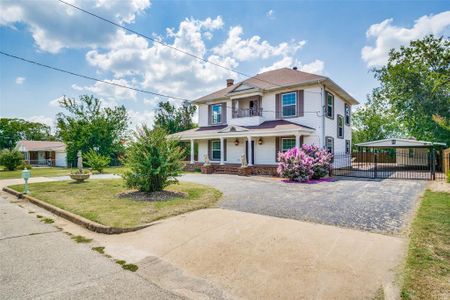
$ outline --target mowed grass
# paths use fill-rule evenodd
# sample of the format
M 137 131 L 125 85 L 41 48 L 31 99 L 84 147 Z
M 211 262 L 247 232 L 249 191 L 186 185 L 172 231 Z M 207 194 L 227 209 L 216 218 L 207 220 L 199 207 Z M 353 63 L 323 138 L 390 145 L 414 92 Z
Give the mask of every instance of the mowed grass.
M 69 169 L 71 168 L 49 167 L 50 168 L 42 167 L 37 167 L 30 170 L 32 177 L 50 177 L 63 176 L 67 175 L 71 172 L 76 170 L 75 168 Z M 5 170 L 1 165 L 0 167 L 0 179 L 17 179 L 21 177 L 22 170 L 9 171 Z M 121 167 L 109 167 L 104 169 L 103 173 L 108 174 L 122 174 L 127 168 Z M 93 173 L 95 174 L 98 172 L 94 171 Z
M 163 201 L 141 201 L 128 198 L 118 198 L 116 194 L 126 191 L 122 179 L 113 179 L 109 180 L 99 179 L 92 179 L 82 183 L 75 183 L 71 181 L 36 183 L 30 184 L 31 196 L 101 224 L 116 227 L 132 227 L 190 211 L 209 207 L 215 204 L 221 196 L 221 192 L 211 187 L 192 183 L 182 182 L 168 186 L 165 190 L 185 193 L 184 197 L 176 197 Z M 10 187 L 18 191 L 23 191 L 23 185 L 15 185 Z
M 412 229 L 405 270 L 405 278 L 402 290 L 402 299 L 450 299 L 450 193 L 436 192 L 426 191 L 416 217 L 412 225 Z

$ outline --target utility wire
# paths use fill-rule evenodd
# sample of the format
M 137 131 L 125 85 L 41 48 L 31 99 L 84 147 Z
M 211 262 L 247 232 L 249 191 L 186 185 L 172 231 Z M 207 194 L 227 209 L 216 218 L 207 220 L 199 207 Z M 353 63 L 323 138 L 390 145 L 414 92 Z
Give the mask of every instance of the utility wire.
M 117 27 L 127 31 L 154 42 L 189 56 L 199 60 L 216 66 L 243 76 L 249 78 L 251 78 L 274 85 L 279 87 L 283 87 L 282 85 L 259 78 L 256 76 L 252 76 L 232 68 L 227 67 L 223 65 L 210 61 L 204 58 L 166 43 L 159 40 L 138 32 L 134 30 L 129 28 L 91 12 L 75 5 L 61 0 L 57 0 L 61 3 L 92 16 Z
M 129 86 L 103 80 L 89 76 L 62 69 L 27 59 L 11 54 L 4 52 L 0 50 L 0 54 L 16 59 L 33 64 L 50 69 L 68 74 L 86 79 L 103 83 L 115 86 L 132 90 L 143 93 L 148 94 L 169 98 L 181 100 L 186 101 L 192 101 L 192 100 L 180 97 L 172 96 L 159 93 L 151 91 L 140 89 Z

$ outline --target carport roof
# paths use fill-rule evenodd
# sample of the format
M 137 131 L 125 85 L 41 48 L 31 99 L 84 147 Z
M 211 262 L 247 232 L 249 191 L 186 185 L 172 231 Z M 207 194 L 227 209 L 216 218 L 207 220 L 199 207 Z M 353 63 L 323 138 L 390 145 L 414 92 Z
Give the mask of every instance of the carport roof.
M 439 146 L 445 147 L 447 145 L 444 143 L 424 141 L 421 141 L 413 139 L 392 138 L 390 139 L 386 139 L 374 141 L 366 142 L 357 144 L 355 145 L 359 147 L 378 148 L 413 148 Z

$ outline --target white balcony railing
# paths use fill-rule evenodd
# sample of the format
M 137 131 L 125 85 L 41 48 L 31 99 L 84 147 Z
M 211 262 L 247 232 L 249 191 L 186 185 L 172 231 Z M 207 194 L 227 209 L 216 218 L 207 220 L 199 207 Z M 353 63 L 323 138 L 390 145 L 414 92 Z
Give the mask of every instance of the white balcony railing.
M 257 109 L 255 108 L 250 108 L 246 109 L 240 108 L 233 111 L 232 116 L 234 118 L 255 117 L 253 116 L 262 116 L 262 114 L 263 108 L 261 107 Z

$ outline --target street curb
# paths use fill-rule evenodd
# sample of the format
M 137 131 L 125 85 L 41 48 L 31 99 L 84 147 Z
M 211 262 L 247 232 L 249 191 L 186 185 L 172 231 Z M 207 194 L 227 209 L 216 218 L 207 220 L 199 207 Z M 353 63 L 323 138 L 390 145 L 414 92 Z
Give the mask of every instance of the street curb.
M 83 227 L 94 232 L 106 234 L 117 234 L 135 231 L 145 228 L 152 224 L 147 224 L 134 227 L 123 228 L 119 227 L 113 227 L 107 226 L 94 222 L 83 217 L 64 210 L 28 195 L 16 191 L 10 188 L 4 186 L 3 191 L 13 195 L 20 199 L 27 199 L 28 201 L 57 215 Z

